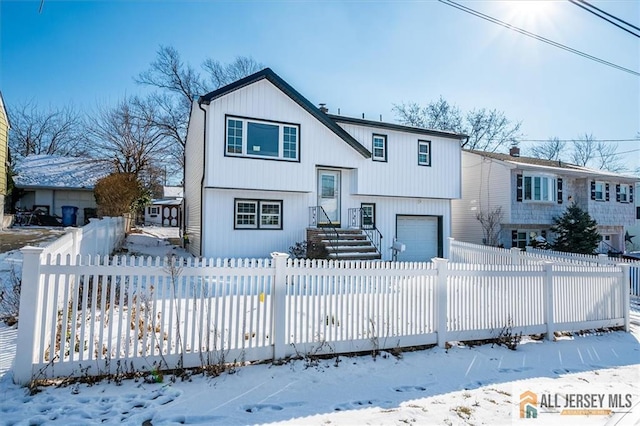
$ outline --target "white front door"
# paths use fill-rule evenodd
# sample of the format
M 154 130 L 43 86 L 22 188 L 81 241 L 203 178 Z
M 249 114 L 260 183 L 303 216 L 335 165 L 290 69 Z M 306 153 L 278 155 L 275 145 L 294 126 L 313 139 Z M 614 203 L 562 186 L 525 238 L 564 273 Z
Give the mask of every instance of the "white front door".
M 322 212 L 318 212 L 318 224 L 320 225 L 329 223 L 340 226 L 340 181 L 341 171 L 318 169 L 318 206 L 322 207 L 326 215 Z

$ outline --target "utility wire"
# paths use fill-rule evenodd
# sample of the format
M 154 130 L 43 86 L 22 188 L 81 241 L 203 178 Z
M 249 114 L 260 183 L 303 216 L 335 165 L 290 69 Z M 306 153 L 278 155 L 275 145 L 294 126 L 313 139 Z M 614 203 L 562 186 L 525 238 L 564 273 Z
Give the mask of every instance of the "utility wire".
M 568 0 L 573 4 L 587 11 L 600 18 L 636 37 L 640 38 L 640 34 L 638 34 L 614 22 L 606 17 L 601 15 L 590 8 L 592 7 L 589 3 L 583 2 L 590 6 L 588 7 L 584 5 L 580 2 L 576 0 Z M 631 25 L 629 24 L 625 22 L 626 25 Z M 613 17 L 617 20 L 618 18 Z
M 586 5 L 590 8 L 596 10 L 613 19 L 636 30 L 640 31 L 640 27 L 638 27 L 628 22 L 608 13 L 605 11 L 591 4 L 585 0 L 577 0 Z
M 530 32 L 477 11 L 450 0 L 437 0 L 444 4 L 455 8 L 480 18 L 504 27 L 511 30 L 569 52 L 613 68 L 638 76 L 640 76 L 640 72 L 629 69 L 583 52 Z
M 636 138 L 637 139 L 589 139 L 589 141 L 598 142 L 632 142 L 636 141 L 640 142 L 640 139 Z M 519 141 L 524 142 L 547 142 L 550 140 L 556 141 L 557 140 L 552 138 L 550 139 L 518 139 Z M 579 139 L 557 139 L 558 142 L 571 142 Z

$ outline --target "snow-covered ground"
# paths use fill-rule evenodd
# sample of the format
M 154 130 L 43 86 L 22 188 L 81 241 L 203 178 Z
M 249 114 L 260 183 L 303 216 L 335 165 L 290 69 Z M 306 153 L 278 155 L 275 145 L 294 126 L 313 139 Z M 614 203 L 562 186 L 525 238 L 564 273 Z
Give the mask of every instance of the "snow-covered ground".
M 562 337 L 556 342 L 525 340 L 513 351 L 499 346 L 485 345 L 472 347 L 456 345 L 448 349 L 434 348 L 394 355 L 384 352 L 376 357 L 369 355 L 318 360 L 308 359 L 293 361 L 281 365 L 261 364 L 235 368 L 217 377 L 196 375 L 185 381 L 165 375 L 161 383 L 127 380 L 119 384 L 104 382 L 91 386 L 84 384 L 61 387 L 48 387 L 31 397 L 25 389 L 12 384 L 10 366 L 15 354 L 16 329 L 0 325 L 0 424 L 98 424 L 102 423 L 151 424 L 262 424 L 266 423 L 334 425 L 369 424 L 508 424 L 519 421 L 529 424 L 564 424 L 623 425 L 640 424 L 640 308 L 638 300 L 632 300 L 632 332 L 598 332 Z M 609 397 L 623 402 L 608 415 L 560 415 L 557 409 L 538 407 L 538 419 L 519 419 L 520 395 L 526 391 L 534 392 L 540 400 L 565 406 L 565 398 L 572 403 L 571 408 L 609 408 Z M 176 229 L 144 228 L 143 233 L 130 235 L 127 245 L 128 252 L 151 255 L 186 254 L 183 250 L 170 246 L 165 239 L 178 237 Z M 19 253 L 12 252 L 0 258 L 0 264 L 19 259 Z M 593 395 L 597 404 L 586 407 L 586 394 Z

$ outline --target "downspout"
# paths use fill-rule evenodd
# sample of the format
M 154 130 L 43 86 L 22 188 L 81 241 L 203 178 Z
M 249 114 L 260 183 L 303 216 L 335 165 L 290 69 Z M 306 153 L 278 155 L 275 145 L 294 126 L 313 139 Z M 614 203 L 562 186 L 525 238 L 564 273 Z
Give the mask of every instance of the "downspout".
M 200 96 L 198 100 L 198 105 L 199 109 L 203 111 L 204 115 L 203 143 L 203 166 L 201 182 L 201 190 L 200 213 L 200 227 L 199 250 L 200 256 L 202 256 L 203 240 L 203 236 L 204 198 L 204 184 L 205 180 L 206 156 L 207 135 L 206 131 L 207 127 L 207 111 L 202 106 L 203 100 Z

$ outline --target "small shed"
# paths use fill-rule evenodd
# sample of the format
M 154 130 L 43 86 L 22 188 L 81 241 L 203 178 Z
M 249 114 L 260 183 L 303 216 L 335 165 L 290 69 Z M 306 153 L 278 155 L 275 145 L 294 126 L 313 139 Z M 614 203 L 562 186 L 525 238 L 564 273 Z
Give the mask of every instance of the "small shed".
M 183 191 L 183 187 L 165 186 L 163 189 L 163 199 L 154 199 L 150 205 L 146 206 L 145 211 L 145 225 L 150 225 L 170 227 L 177 227 L 181 225 L 182 221 L 182 211 Z

